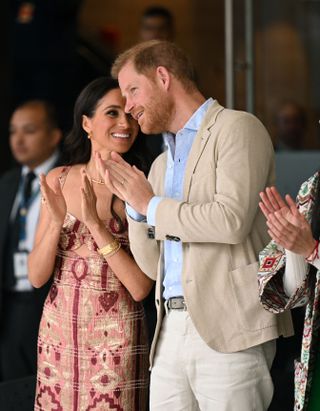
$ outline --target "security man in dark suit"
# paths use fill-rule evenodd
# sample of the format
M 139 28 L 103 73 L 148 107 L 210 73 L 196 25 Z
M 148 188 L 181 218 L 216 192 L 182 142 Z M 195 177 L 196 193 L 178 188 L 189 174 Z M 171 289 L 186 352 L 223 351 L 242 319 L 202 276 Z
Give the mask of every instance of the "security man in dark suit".
M 52 106 L 47 102 L 39 100 L 25 102 L 15 109 L 10 121 L 10 147 L 14 158 L 19 166 L 5 173 L 0 179 L 0 313 L 0 382 L 12 380 L 36 374 L 37 336 L 42 307 L 48 289 L 35 290 L 28 281 L 27 260 L 28 254 L 32 248 L 40 207 L 39 174 L 45 173 L 58 164 L 59 154 L 58 147 L 62 134 L 57 124 L 55 112 Z

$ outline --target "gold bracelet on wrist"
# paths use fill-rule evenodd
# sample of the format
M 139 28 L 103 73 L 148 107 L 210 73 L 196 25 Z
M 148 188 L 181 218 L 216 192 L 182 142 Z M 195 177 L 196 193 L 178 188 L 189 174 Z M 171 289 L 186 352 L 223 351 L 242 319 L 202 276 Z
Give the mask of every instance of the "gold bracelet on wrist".
M 98 248 L 98 253 L 104 257 L 104 258 L 108 258 L 115 254 L 117 252 L 118 252 L 121 246 L 121 245 L 117 239 L 114 240 L 103 247 L 99 249 Z

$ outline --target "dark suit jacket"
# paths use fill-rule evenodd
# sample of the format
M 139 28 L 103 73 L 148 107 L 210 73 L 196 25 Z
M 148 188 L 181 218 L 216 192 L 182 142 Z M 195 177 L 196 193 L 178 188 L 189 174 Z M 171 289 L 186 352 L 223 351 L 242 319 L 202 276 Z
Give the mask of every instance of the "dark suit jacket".
M 6 254 L 6 240 L 9 227 L 10 227 L 9 222 L 11 212 L 19 184 L 21 172 L 21 168 L 17 167 L 10 170 L 0 177 L 0 323 L 1 325 L 3 292 L 4 266 L 4 259 L 7 258 Z M 34 289 L 35 299 L 35 303 L 39 308 L 39 315 L 41 315 L 42 307 L 50 286 L 50 281 L 45 285 L 38 289 Z M 58 162 L 54 165 L 57 166 Z
M 0 223 L 0 314 L 2 311 L 2 297 L 3 293 L 4 267 L 4 260 L 7 256 L 5 255 L 6 249 L 6 240 L 9 227 L 9 221 L 12 208 L 18 188 L 21 172 L 21 168 L 15 168 L 5 173 L 0 179 Z

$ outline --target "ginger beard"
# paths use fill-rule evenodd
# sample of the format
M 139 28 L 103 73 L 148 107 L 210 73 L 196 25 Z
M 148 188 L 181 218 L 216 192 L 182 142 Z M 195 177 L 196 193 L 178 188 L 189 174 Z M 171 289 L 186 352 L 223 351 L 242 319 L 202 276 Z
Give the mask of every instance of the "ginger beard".
M 138 121 L 142 131 L 146 134 L 157 134 L 169 130 L 169 126 L 173 115 L 174 105 L 172 100 L 163 92 L 158 88 L 157 89 L 143 106 L 143 114 L 141 118 L 141 122 Z

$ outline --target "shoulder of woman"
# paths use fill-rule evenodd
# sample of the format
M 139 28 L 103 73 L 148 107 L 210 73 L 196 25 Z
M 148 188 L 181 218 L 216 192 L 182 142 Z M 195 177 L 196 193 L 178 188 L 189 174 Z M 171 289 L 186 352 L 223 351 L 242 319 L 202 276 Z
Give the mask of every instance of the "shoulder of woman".
M 61 166 L 54 168 L 48 172 L 47 176 L 46 177 L 48 182 L 52 181 L 58 177 L 60 177 L 67 169 L 67 167 L 65 166 Z

